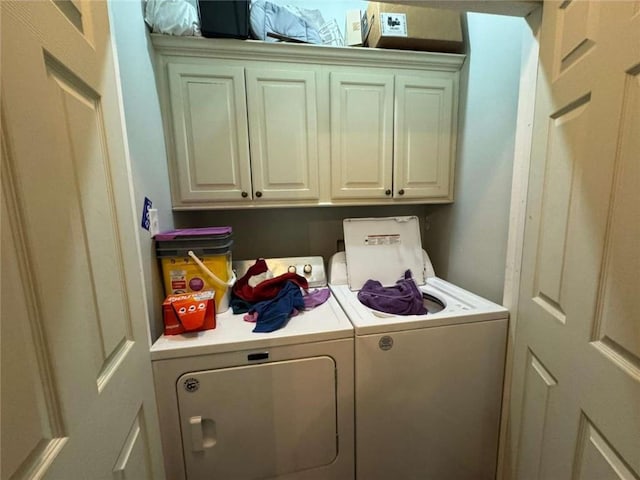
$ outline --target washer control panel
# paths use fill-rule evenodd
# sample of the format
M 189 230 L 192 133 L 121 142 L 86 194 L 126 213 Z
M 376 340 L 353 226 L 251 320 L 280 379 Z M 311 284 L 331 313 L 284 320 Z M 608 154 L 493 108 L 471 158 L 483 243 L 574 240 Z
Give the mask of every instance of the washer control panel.
M 326 287 L 327 283 L 323 257 L 319 256 L 310 256 L 308 257 L 289 257 L 265 259 L 268 267 L 275 277 L 287 273 L 295 273 L 307 279 L 310 288 Z M 245 261 L 234 261 L 233 265 L 237 278 L 241 278 L 246 272 L 255 262 L 255 260 L 249 260 Z

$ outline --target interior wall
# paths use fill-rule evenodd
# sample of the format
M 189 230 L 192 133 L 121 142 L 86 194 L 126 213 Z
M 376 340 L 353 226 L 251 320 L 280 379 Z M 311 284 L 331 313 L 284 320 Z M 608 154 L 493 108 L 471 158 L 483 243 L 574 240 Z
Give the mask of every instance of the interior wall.
M 134 189 L 136 211 L 140 221 L 145 196 L 152 201 L 153 208 L 157 208 L 160 228 L 164 230 L 173 228 L 173 218 L 171 206 L 165 144 L 159 102 L 151 60 L 153 51 L 143 18 L 143 7 L 141 1 L 118 1 L 108 3 L 110 12 L 111 26 L 115 43 L 118 59 L 124 109 L 123 113 L 126 126 Z M 142 228 L 139 222 L 138 226 L 146 290 L 145 294 L 150 318 L 150 333 L 153 340 L 162 332 L 161 309 L 164 293 L 150 233 Z
M 455 181 L 455 202 L 451 205 L 430 207 L 424 240 L 430 255 L 437 275 L 498 303 L 502 302 L 507 245 L 509 216 L 521 59 L 521 40 L 527 24 L 523 18 L 467 13 L 467 20 L 470 49 L 461 75 L 458 142 Z
M 239 260 L 296 256 L 322 256 L 326 263 L 336 251 L 344 250 L 342 222 L 344 218 L 416 215 L 422 221 L 425 217 L 426 209 L 424 205 L 407 205 L 403 206 L 331 207 L 218 211 L 199 211 L 175 212 L 176 228 L 199 226 L 232 226 L 234 241 L 232 249 L 233 258 Z M 421 227 L 425 224 L 421 221 Z

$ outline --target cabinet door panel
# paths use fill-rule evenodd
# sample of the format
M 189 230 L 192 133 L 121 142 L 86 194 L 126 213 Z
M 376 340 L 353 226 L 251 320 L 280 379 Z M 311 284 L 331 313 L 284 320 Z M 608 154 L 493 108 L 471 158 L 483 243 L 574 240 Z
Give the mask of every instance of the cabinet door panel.
M 319 195 L 318 176 L 318 144 L 315 72 L 311 70 L 307 71 L 260 69 L 247 69 L 246 74 L 252 175 L 256 200 L 317 199 Z
M 394 195 L 406 198 L 429 197 L 438 197 L 449 198 L 451 174 L 454 128 L 454 105 L 453 101 L 454 77 L 443 78 L 416 77 L 397 75 L 395 86 L 396 103 L 395 120 L 394 169 Z
M 392 189 L 393 99 L 393 75 L 359 74 L 348 73 L 331 73 L 331 188 L 333 198 L 385 198 L 385 191 Z
M 178 181 L 178 201 L 185 203 L 207 202 L 212 200 L 243 201 L 242 192 L 251 193 L 251 185 L 244 77 L 244 69 L 240 67 L 212 67 L 208 65 L 184 64 L 168 64 L 168 70 L 175 157 L 172 166 Z

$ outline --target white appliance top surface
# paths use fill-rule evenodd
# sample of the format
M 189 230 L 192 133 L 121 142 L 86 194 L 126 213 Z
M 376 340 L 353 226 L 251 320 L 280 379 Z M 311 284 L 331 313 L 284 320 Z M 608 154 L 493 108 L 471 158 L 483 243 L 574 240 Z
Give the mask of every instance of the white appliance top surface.
M 427 284 L 419 287 L 421 291 L 432 295 L 443 301 L 446 307 L 439 312 L 425 315 L 393 315 L 373 310 L 361 303 L 357 297 L 357 292 L 351 291 L 348 285 L 329 284 L 333 293 L 343 307 L 355 328 L 356 335 L 376 334 L 389 332 L 458 324 L 503 319 L 508 318 L 508 310 L 501 306 L 436 277 L 427 278 Z
M 509 311 L 502 306 L 488 300 L 435 276 L 428 276 L 426 284 L 418 287 L 423 292 L 439 298 L 445 305 L 444 309 L 436 313 L 429 313 L 425 315 L 394 315 L 382 312 L 378 312 L 360 303 L 357 291 L 352 291 L 346 281 L 346 265 L 344 252 L 337 252 L 331 259 L 329 263 L 329 287 L 353 324 L 356 335 L 363 335 L 441 326 L 509 318 Z
M 322 341 L 353 337 L 354 333 L 352 325 L 336 300 L 332 295 L 325 303 L 313 309 L 304 311 L 290 318 L 287 324 L 281 329 L 268 333 L 252 333 L 255 324 L 244 321 L 242 314 L 234 315 L 231 309 L 216 316 L 216 329 L 170 336 L 163 335 L 151 346 L 151 359 L 156 360 L 262 348 Z

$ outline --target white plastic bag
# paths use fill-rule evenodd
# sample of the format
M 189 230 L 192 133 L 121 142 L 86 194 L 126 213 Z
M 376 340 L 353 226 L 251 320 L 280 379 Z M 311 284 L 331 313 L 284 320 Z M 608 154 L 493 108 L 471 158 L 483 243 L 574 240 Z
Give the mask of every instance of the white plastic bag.
M 200 35 L 200 31 L 198 13 L 195 7 L 191 4 L 184 0 L 147 0 L 145 11 L 145 22 L 150 25 L 154 33 L 159 33 L 184 36 L 189 36 Z

